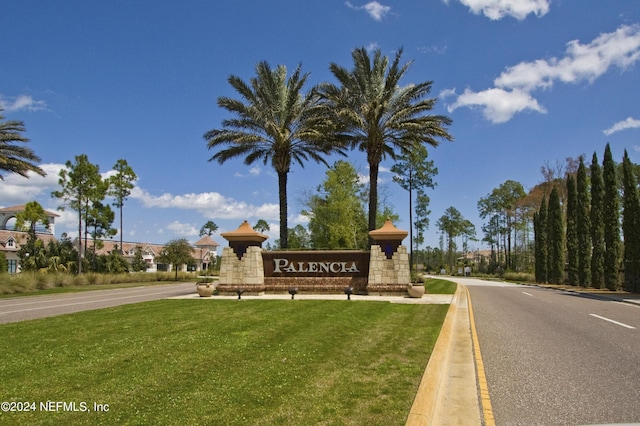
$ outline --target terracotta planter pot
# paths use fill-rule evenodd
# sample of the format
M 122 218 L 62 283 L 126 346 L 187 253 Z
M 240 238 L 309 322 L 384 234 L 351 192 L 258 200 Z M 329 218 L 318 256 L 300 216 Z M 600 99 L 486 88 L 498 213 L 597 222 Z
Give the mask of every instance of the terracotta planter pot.
M 407 286 L 407 290 L 410 298 L 420 298 L 424 295 L 425 291 L 425 289 L 424 285 L 416 285 L 408 284 Z
M 215 289 L 215 285 L 212 283 L 196 283 L 196 290 L 200 297 L 211 297 Z

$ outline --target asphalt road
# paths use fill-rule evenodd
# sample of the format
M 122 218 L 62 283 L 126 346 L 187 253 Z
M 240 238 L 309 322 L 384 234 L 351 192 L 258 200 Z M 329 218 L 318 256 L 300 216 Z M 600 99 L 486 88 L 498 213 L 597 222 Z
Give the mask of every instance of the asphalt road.
M 525 286 L 492 283 L 466 279 L 457 281 L 468 286 L 494 414 L 497 425 L 579 425 L 640 422 L 640 306 L 582 296 L 575 293 Z
M 30 296 L 0 299 L 0 323 L 7 323 L 96 309 L 116 306 L 125 304 L 136 303 L 195 293 L 195 283 L 181 283 L 177 284 L 160 285 L 104 290 L 95 290 L 72 293 L 49 295 L 34 295 Z

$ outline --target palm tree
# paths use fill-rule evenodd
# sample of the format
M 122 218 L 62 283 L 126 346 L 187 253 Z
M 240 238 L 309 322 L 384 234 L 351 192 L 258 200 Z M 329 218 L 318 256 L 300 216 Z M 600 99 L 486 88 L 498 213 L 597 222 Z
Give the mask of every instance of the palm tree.
M 320 110 L 317 97 L 311 92 L 303 95 L 302 90 L 309 74 L 302 74 L 300 64 L 288 79 L 287 68 L 281 65 L 273 70 L 265 60 L 256 65 L 256 76 L 247 83 L 237 76 L 231 75 L 227 81 L 241 96 L 241 100 L 224 97 L 218 98 L 217 103 L 236 117 L 222 121 L 222 128 L 209 131 L 204 136 L 210 149 L 226 146 L 211 157 L 209 161 L 216 160 L 221 164 L 232 158 L 244 156 L 244 163 L 249 165 L 260 159 L 266 164 L 270 163 L 277 173 L 278 178 L 280 217 L 280 244 L 282 248 L 288 248 L 287 205 L 287 178 L 293 161 L 304 168 L 304 162 L 310 159 L 328 165 L 323 157 L 333 152 L 341 152 L 339 148 L 333 145 L 325 138 L 327 122 L 318 114 Z
M 13 145 L 17 142 L 27 143 L 29 140 L 20 134 L 26 130 L 23 122 L 14 120 L 6 121 L 1 121 L 5 118 L 2 114 L 3 109 L 0 107 L 0 171 L 15 173 L 28 178 L 28 171 L 32 171 L 42 176 L 47 174 L 40 168 L 31 162 L 39 162 L 40 158 L 36 155 L 32 149 L 26 147 Z M 4 180 L 3 176 L 0 173 L 0 180 Z
M 370 181 L 368 222 L 369 230 L 375 229 L 378 195 L 377 185 L 380 162 L 388 156 L 394 160 L 397 151 L 408 153 L 418 144 L 426 143 L 434 147 L 439 144 L 438 138 L 449 140 L 453 139 L 443 127 L 452 123 L 449 117 L 427 114 L 436 104 L 436 98 L 427 98 L 433 82 L 429 81 L 403 86 L 398 85 L 411 63 L 399 66 L 402 50 L 398 50 L 393 61 L 389 66 L 389 58 L 382 55 L 380 49 L 375 49 L 372 59 L 366 48 L 362 47 L 352 51 L 354 67 L 351 71 L 334 63 L 330 64 L 330 70 L 341 85 L 326 83 L 319 86 L 319 93 L 334 126 L 334 139 L 366 153 L 369 167 L 369 177 Z

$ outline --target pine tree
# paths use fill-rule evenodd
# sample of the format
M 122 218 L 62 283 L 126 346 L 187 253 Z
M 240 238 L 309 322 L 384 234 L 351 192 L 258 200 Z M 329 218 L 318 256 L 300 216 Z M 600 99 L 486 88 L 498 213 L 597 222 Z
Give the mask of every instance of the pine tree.
M 554 187 L 549 197 L 547 222 L 548 236 L 548 281 L 555 284 L 559 284 L 563 283 L 564 265 L 563 221 L 558 189 Z
M 570 174 L 566 178 L 567 196 L 566 225 L 567 273 L 567 277 L 569 285 L 578 285 L 578 251 L 577 216 L 577 195 L 576 182 L 574 176 Z
M 638 185 L 632 164 L 625 149 L 623 160 L 623 187 L 624 191 L 623 202 L 623 210 L 622 227 L 624 235 L 624 289 L 631 292 L 640 292 L 640 203 L 638 193 Z
M 612 156 L 609 144 L 606 145 L 603 163 L 603 179 L 604 187 L 603 210 L 604 238 L 605 243 L 604 262 L 604 276 L 605 286 L 610 290 L 617 290 L 619 286 L 620 237 L 619 208 L 619 201 L 618 184 L 616 176 L 616 165 Z
M 548 270 L 547 266 L 548 262 L 547 231 L 547 208 L 546 197 L 543 197 L 541 203 L 540 209 L 535 216 L 535 243 L 536 247 L 535 258 L 535 268 L 536 282 L 541 283 L 547 283 Z
M 598 162 L 596 153 L 594 152 L 590 168 L 591 180 L 591 210 L 590 214 L 592 254 L 591 261 L 591 286 L 598 288 L 602 288 L 604 284 L 604 234 L 603 215 L 602 211 L 603 207 L 604 187 L 601 168 Z
M 584 159 L 581 155 L 577 176 L 577 225 L 578 247 L 578 281 L 581 286 L 588 287 L 591 279 L 591 239 L 590 232 L 591 228 L 590 213 L 590 198 L 588 188 L 586 169 L 584 163 Z

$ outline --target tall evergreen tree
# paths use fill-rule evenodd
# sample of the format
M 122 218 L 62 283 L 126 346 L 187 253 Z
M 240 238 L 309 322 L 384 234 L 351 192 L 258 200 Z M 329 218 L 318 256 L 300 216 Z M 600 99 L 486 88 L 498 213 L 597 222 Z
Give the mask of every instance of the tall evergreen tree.
M 130 194 L 134 186 L 133 184 L 137 178 L 137 176 L 125 159 L 119 159 L 114 166 L 114 170 L 116 173 L 110 177 L 108 181 L 109 185 L 108 194 L 115 198 L 113 205 L 119 208 L 120 230 L 119 228 L 120 242 L 119 250 L 123 254 L 123 210 L 124 202 Z
M 548 280 L 548 242 L 547 233 L 548 229 L 547 220 L 547 213 L 548 215 L 546 197 L 543 196 L 539 210 L 536 216 L 537 220 L 537 228 L 535 232 L 535 238 L 537 250 L 536 251 L 536 275 L 538 283 L 546 283 Z
M 410 244 L 411 248 L 410 255 L 410 269 L 413 269 L 413 254 L 417 249 L 413 234 L 414 225 L 413 216 L 414 212 L 413 201 L 413 192 L 417 191 L 419 195 L 423 195 L 421 201 L 425 209 L 428 205 L 429 197 L 424 194 L 427 188 L 435 188 L 434 176 L 437 175 L 438 171 L 434 164 L 433 160 L 427 160 L 428 154 L 427 148 L 423 145 L 417 145 L 414 149 L 409 152 L 402 152 L 398 158 L 396 163 L 391 167 L 391 172 L 395 174 L 393 181 L 397 183 L 404 189 L 408 191 L 409 199 L 409 204 Z M 428 204 L 424 206 L 425 201 Z
M 500 221 L 499 230 L 503 240 L 502 246 L 504 251 L 505 265 L 508 270 L 515 270 L 514 256 L 512 254 L 512 248 L 517 244 L 518 215 L 519 203 L 526 195 L 524 188 L 521 183 L 511 180 L 507 180 L 498 187 L 493 189 L 491 193 L 479 200 L 477 204 L 480 215 L 483 219 L 496 215 L 498 216 Z
M 52 196 L 61 200 L 64 204 L 59 209 L 63 210 L 67 207 L 78 212 L 78 254 L 77 265 L 79 275 L 82 271 L 82 259 L 83 253 L 82 244 L 83 220 L 86 222 L 89 203 L 104 199 L 104 192 L 98 190 L 102 186 L 102 182 L 98 165 L 90 163 L 86 154 L 82 154 L 75 157 L 75 164 L 67 160 L 66 167 L 60 170 L 58 182 L 62 190 L 52 192 Z M 101 192 L 102 198 L 96 195 Z
M 567 280 L 570 285 L 578 285 L 578 241 L 577 218 L 578 201 L 577 196 L 576 182 L 574 176 L 570 174 L 566 178 L 567 196 L 566 223 L 566 242 L 567 264 Z
M 556 186 L 552 190 L 549 198 L 547 223 L 548 235 L 548 282 L 556 284 L 562 284 L 564 275 L 564 248 L 563 237 L 564 231 L 559 194 Z
M 581 155 L 577 175 L 577 225 L 578 247 L 578 281 L 581 286 L 588 287 L 591 279 L 591 241 L 590 200 L 586 169 L 584 159 Z
M 609 144 L 606 145 L 603 163 L 603 179 L 604 187 L 603 210 L 604 238 L 605 243 L 604 262 L 604 276 L 605 286 L 610 290 L 617 290 L 619 286 L 620 239 L 619 202 L 618 183 L 616 175 L 616 165 L 612 156 Z
M 623 160 L 623 187 L 624 191 L 623 202 L 623 211 L 622 226 L 624 237 L 624 289 L 631 292 L 640 292 L 640 203 L 638 193 L 638 184 L 634 171 L 634 167 L 629 158 L 625 149 Z
M 604 284 L 604 233 L 603 214 L 604 186 L 602 174 L 602 170 L 598 162 L 596 153 L 594 152 L 590 168 L 591 182 L 591 209 L 590 213 L 592 253 L 591 262 L 591 286 L 598 288 L 602 288 Z

